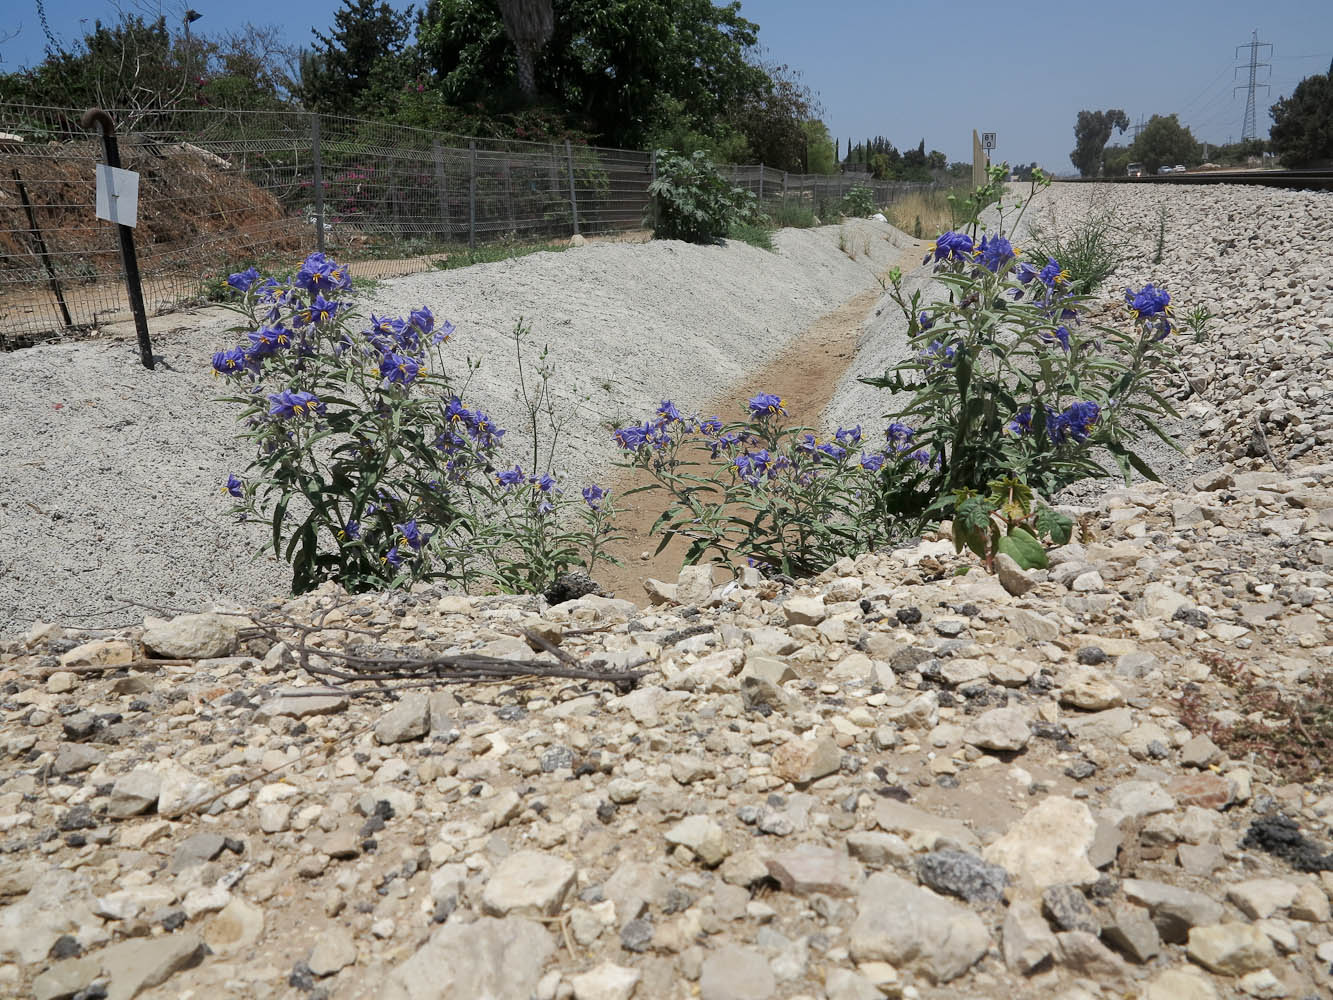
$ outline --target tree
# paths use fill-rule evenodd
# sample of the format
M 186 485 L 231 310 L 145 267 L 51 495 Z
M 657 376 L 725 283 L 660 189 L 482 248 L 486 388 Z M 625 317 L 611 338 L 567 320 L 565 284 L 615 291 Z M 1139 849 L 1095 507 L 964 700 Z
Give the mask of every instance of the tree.
M 816 118 L 801 123 L 805 139 L 805 154 L 802 172 L 813 174 L 833 174 L 837 172 L 837 150 L 824 123 Z
M 739 2 L 717 7 L 709 0 L 552 0 L 554 27 L 549 41 L 533 60 L 534 85 L 540 93 L 552 95 L 563 113 L 582 123 L 606 145 L 639 147 L 659 124 L 657 102 L 663 94 L 679 100 L 690 117 L 709 125 L 727 120 L 729 111 L 742 105 L 765 86 L 766 73 L 745 56 L 757 40 L 758 25 L 741 17 Z M 516 55 L 494 3 L 481 0 L 430 0 L 417 25 L 418 44 L 423 61 L 446 102 L 456 105 L 481 103 L 502 113 L 523 100 L 511 85 L 518 72 Z
M 518 67 L 519 88 L 530 102 L 536 100 L 537 92 L 534 71 L 534 59 L 550 39 L 554 29 L 554 18 L 551 0 L 498 0 L 505 30 L 515 49 Z
M 1103 150 L 1111 136 L 1113 128 L 1118 128 L 1122 135 L 1131 123 L 1122 109 L 1111 109 L 1106 111 L 1095 111 L 1081 110 L 1078 114 L 1075 127 L 1076 146 L 1070 155 L 1071 162 L 1078 168 L 1082 176 L 1096 176 L 1101 168 Z
M 777 169 L 798 172 L 805 171 L 806 139 L 805 123 L 812 120 L 817 106 L 815 97 L 801 81 L 799 73 L 786 65 L 769 64 L 758 67 L 763 75 L 754 79 L 754 85 L 727 117 L 727 121 L 748 140 L 750 159 Z
M 1180 124 L 1176 114 L 1166 116 L 1154 115 L 1130 146 L 1130 160 L 1142 162 L 1149 173 L 1156 173 L 1161 166 L 1177 164 L 1192 166 L 1201 162 L 1200 145 L 1194 138 L 1189 128 Z
M 1273 121 L 1270 136 L 1273 148 L 1279 155 L 1284 166 L 1302 166 L 1333 159 L 1333 62 L 1327 74 L 1308 77 L 1299 83 L 1289 98 L 1279 99 L 1269 111 Z
M 400 14 L 382 0 L 342 0 L 343 6 L 334 13 L 334 28 L 330 36 L 313 29 L 317 45 L 302 63 L 300 91 L 304 103 L 313 109 L 329 112 L 371 112 L 384 103 L 389 94 L 397 92 L 411 75 L 412 66 L 400 56 L 410 33 L 412 7 Z

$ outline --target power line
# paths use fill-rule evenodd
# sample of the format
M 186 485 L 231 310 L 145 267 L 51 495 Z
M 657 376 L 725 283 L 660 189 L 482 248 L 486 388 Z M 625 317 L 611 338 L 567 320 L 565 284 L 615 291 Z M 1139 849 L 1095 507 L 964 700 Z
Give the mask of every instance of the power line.
M 1249 49 L 1249 64 L 1235 67 L 1234 73 L 1248 68 L 1248 85 L 1233 87 L 1233 95 L 1236 90 L 1245 89 L 1248 93 L 1241 133 L 1241 140 L 1255 139 L 1257 135 L 1255 100 L 1255 93 L 1257 86 L 1263 86 L 1266 90 L 1270 89 L 1267 83 L 1257 84 L 1257 71 L 1261 68 L 1267 67 L 1271 76 L 1271 63 L 1259 63 L 1258 58 L 1259 49 L 1265 47 L 1269 48 L 1271 57 L 1273 48 L 1271 43 L 1259 42 L 1256 28 L 1250 42 L 1236 47 L 1237 58 L 1241 49 Z

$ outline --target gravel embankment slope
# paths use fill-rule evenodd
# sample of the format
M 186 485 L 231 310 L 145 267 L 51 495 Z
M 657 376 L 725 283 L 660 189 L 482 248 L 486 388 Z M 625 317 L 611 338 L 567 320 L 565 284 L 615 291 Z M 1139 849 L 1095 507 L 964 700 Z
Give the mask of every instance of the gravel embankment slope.
M 228 473 L 244 470 L 248 452 L 233 439 L 234 413 L 213 398 L 225 390 L 208 369 L 211 353 L 234 342 L 234 313 L 214 309 L 181 320 L 189 329 L 154 344 L 165 361 L 151 374 L 140 367 L 132 344 L 84 342 L 0 354 L 0 469 L 0 635 L 19 629 L 37 618 L 92 626 L 118 624 L 126 616 L 99 614 L 119 597 L 175 606 L 196 606 L 220 599 L 251 603 L 286 589 L 288 571 L 269 557 L 252 560 L 263 526 L 236 524 L 219 489 Z M 423 303 L 459 327 L 450 349 L 461 377 L 466 356 L 483 362 L 466 395 L 470 405 L 484 405 L 511 434 L 506 440 L 516 462 L 529 452 L 518 424 L 512 328 L 521 315 L 531 324 L 535 345 L 549 344 L 558 395 L 570 403 L 561 466 L 576 488 L 605 474 L 614 453 L 603 423 L 651 410 L 661 398 L 672 397 L 685 409 L 700 404 L 775 355 L 810 322 L 865 288 L 894 260 L 907 239 L 887 224 L 851 222 L 846 230 L 871 253 L 854 261 L 838 249 L 839 227 L 779 232 L 775 254 L 743 245 L 697 247 L 675 242 L 603 244 L 466 269 L 387 280 L 361 303 L 362 311 L 402 313 Z

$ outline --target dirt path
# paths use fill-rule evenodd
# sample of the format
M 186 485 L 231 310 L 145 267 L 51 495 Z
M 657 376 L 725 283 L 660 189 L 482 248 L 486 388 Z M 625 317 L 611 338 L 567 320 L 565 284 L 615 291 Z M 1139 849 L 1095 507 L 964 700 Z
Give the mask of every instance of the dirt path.
M 709 402 L 699 411 L 706 416 L 716 414 L 725 421 L 736 419 L 741 401 L 763 391 L 781 396 L 793 420 L 822 430 L 822 416 L 855 355 L 865 319 L 883 293 L 877 286 L 867 289 L 817 320 L 767 365 Z M 651 476 L 639 470 L 621 470 L 609 487 L 620 500 L 619 526 L 627 539 L 609 548 L 623 565 L 603 567 L 595 576 L 605 589 L 627 599 L 640 602 L 644 596 L 643 582 L 649 578 L 675 582 L 688 544 L 679 538 L 657 553 L 660 537 L 649 533 L 667 497 L 660 489 L 625 497 L 626 492 L 652 482 Z M 895 265 L 906 271 L 920 265 L 921 242 L 903 251 Z

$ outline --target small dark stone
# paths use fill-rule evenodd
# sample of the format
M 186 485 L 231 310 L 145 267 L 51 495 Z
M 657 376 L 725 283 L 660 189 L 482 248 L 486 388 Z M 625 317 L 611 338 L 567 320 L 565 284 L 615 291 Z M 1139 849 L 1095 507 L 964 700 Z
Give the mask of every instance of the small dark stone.
M 142 712 L 147 711 L 151 708 L 149 702 L 143 699 L 134 699 L 127 705 L 127 710 L 133 712 Z
M 955 789 L 960 787 L 960 781 L 956 776 L 950 775 L 940 775 L 935 782 L 938 787 L 949 789 Z
M 895 616 L 900 623 L 906 625 L 913 625 L 919 623 L 922 619 L 922 614 L 919 608 L 912 606 L 895 610 Z
M 527 715 L 527 711 L 523 707 L 516 705 L 508 705 L 500 707 L 496 712 L 497 717 L 503 721 L 516 721 L 521 719 Z
M 917 873 L 922 883 L 938 892 L 950 894 L 970 902 L 993 902 L 1000 899 L 1007 881 L 1007 873 L 1002 867 L 988 863 L 976 856 L 966 852 L 946 849 L 923 855 L 917 862 Z
M 549 605 L 553 606 L 591 594 L 602 594 L 601 588 L 587 574 L 580 572 L 568 572 L 558 577 L 554 584 L 543 595 Z
M 1182 622 L 1200 629 L 1207 628 L 1209 624 L 1209 618 L 1206 613 L 1196 608 L 1180 607 L 1172 617 L 1172 621 Z
M 77 711 L 62 720 L 62 729 L 66 739 L 77 742 L 87 739 L 93 734 L 97 727 L 97 720 L 92 714 L 84 711 Z
M 978 606 L 972 603 L 966 603 L 955 607 L 955 612 L 966 617 L 975 617 L 980 614 L 980 610 Z
M 840 760 L 840 769 L 841 773 L 851 775 L 859 773 L 863 764 L 863 759 L 858 756 L 849 754 L 843 754 Z
M 49 954 L 51 959 L 59 960 L 81 956 L 82 948 L 76 938 L 68 934 L 60 936 L 53 945 Z
M 736 816 L 739 820 L 746 825 L 752 825 L 756 824 L 763 813 L 759 807 L 752 805 L 745 805 L 738 808 Z
M 444 923 L 457 908 L 458 902 L 456 895 L 451 895 L 445 899 L 437 902 L 432 915 L 432 922 L 437 923 Z
M 65 832 L 93 828 L 97 825 L 90 806 L 85 803 L 72 808 L 59 820 L 58 827 L 60 831 Z
M 167 912 L 161 919 L 161 924 L 164 929 L 169 932 L 179 929 L 186 921 L 186 915 L 182 909 L 174 909 Z
M 1075 761 L 1063 771 L 1065 775 L 1075 780 L 1083 780 L 1091 776 L 1096 773 L 1097 767 L 1091 762 L 1085 759 L 1080 759 Z
M 81 833 L 69 833 L 65 839 L 66 845 L 72 848 L 80 848 L 87 845 L 87 837 Z
M 957 619 L 945 619 L 934 623 L 933 628 L 936 633 L 947 638 L 954 638 L 960 635 L 967 627 L 967 623 Z
M 562 746 L 555 746 L 543 752 L 540 758 L 540 767 L 543 773 L 549 773 L 562 768 L 572 768 L 575 757 L 574 753 L 570 748 Z
M 616 805 L 609 801 L 603 801 L 598 806 L 596 810 L 596 816 L 598 820 L 604 824 L 609 823 L 615 816 L 618 810 Z
M 302 721 L 291 729 L 290 736 L 297 737 L 305 735 L 309 732 L 309 730 L 307 723 Z
M 302 992 L 311 992 L 315 986 L 313 974 L 308 964 L 302 960 L 295 964 L 288 978 L 288 985 Z
M 1253 821 L 1241 843 L 1242 847 L 1257 848 L 1284 860 L 1298 871 L 1311 873 L 1333 869 L 1333 855 L 1323 851 L 1321 845 L 1303 835 L 1295 821 L 1279 815 L 1260 818 Z
M 647 950 L 653 935 L 653 927 L 649 919 L 639 918 L 627 922 L 621 930 L 620 937 L 622 947 L 629 951 L 639 953 Z
M 1060 885 L 1047 888 L 1042 894 L 1042 910 L 1048 921 L 1060 931 L 1084 931 L 1097 936 L 1100 932 L 1100 924 L 1086 898 L 1079 889 L 1071 885 Z
M 238 838 L 226 837 L 223 843 L 224 849 L 229 851 L 234 854 L 240 855 L 244 853 L 245 849 L 245 844 L 244 840 Z
M 891 669 L 896 673 L 906 673 L 917 671 L 922 664 L 934 659 L 933 652 L 923 647 L 909 646 L 896 651 L 890 658 Z
M 691 896 L 683 890 L 676 888 L 671 888 L 668 892 L 662 907 L 662 912 L 669 915 L 684 911 L 689 908 L 693 901 Z
M 1076 656 L 1077 660 L 1080 664 L 1089 665 L 1096 665 L 1104 663 L 1108 658 L 1106 653 L 1100 647 L 1094 646 L 1088 646 L 1078 649 Z
M 1169 749 L 1161 740 L 1152 740 L 1147 744 L 1146 751 L 1148 756 L 1153 759 L 1158 760 L 1166 759 L 1169 755 Z
M 368 837 L 384 829 L 385 822 L 383 817 L 377 813 L 371 815 L 361 827 L 357 834 L 363 838 Z
M 585 903 L 592 904 L 598 903 L 603 901 L 605 897 L 602 885 L 600 883 L 590 886 L 581 891 L 579 895 L 580 900 Z

